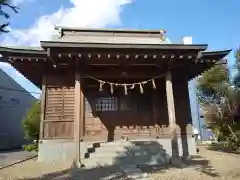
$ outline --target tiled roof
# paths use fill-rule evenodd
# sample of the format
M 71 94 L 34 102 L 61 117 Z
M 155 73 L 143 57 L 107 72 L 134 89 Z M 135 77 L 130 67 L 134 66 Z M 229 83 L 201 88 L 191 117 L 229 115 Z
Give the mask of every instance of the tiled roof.
M 100 36 L 96 35 L 92 34 L 94 35 L 77 35 L 79 36 L 70 35 L 61 37 L 55 36 L 52 37 L 51 41 L 58 42 L 65 42 L 84 43 L 90 43 L 109 44 L 143 44 L 147 45 L 156 44 L 154 45 L 161 44 L 168 44 L 170 43 L 168 39 L 165 41 L 161 40 L 160 37 L 150 37 L 144 36 L 146 37 L 130 36 L 112 36 L 102 35 Z

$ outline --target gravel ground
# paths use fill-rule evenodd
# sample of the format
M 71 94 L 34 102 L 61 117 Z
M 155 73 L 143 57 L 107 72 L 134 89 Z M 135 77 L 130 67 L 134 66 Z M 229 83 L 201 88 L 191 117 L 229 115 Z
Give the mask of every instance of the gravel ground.
M 33 159 L 11 167 L 1 170 L 0 171 L 0 180 L 41 180 L 96 180 L 128 180 L 120 168 L 121 167 L 115 167 L 115 166 L 86 170 L 82 170 L 72 167 L 71 163 L 59 164 L 50 164 L 37 162 L 36 159 Z
M 186 163 L 178 167 L 153 167 L 141 168 L 146 172 L 150 174 L 154 180 L 188 180 L 192 179 L 197 180 L 215 180 L 219 179 L 230 180 L 240 180 L 240 155 L 236 155 L 228 154 L 206 150 L 201 146 L 200 151 L 201 158 L 197 158 L 186 160 Z M 13 166 L 2 170 L 0 170 L 0 179 L 7 180 L 73 180 L 77 179 L 82 180 L 102 180 L 106 179 L 113 180 L 127 180 L 127 179 L 122 172 L 119 167 L 107 167 L 99 168 L 88 170 L 81 170 L 71 167 L 71 163 L 59 164 L 46 164 L 37 162 L 33 159 Z
M 145 172 L 150 172 L 154 180 L 166 179 L 167 180 L 192 180 L 190 179 L 199 180 L 240 180 L 240 155 L 229 154 L 225 153 L 207 150 L 203 147 L 200 147 L 200 157 L 187 160 L 186 159 L 186 163 L 178 167 L 156 167 L 145 169 Z

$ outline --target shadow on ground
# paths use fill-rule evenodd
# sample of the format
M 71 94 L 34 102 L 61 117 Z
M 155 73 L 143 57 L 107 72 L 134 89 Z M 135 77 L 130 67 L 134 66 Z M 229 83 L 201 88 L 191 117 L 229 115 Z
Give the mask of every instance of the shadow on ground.
M 204 173 L 212 177 L 218 177 L 219 175 L 210 165 L 208 160 L 204 159 L 200 156 L 198 157 L 186 158 L 182 160 L 182 163 L 176 166 L 170 165 L 149 165 L 149 162 L 152 162 L 152 159 L 158 158 L 160 157 L 153 153 L 152 152 L 150 157 L 148 153 L 146 156 L 146 153 L 153 148 L 158 148 L 157 151 L 163 153 L 164 151 L 161 145 L 153 141 L 151 145 L 149 145 L 149 141 L 144 141 L 148 143 L 149 149 L 146 149 L 146 147 L 142 146 L 138 146 L 139 142 L 136 143 L 131 149 L 131 155 L 134 156 L 137 154 L 139 156 L 137 158 L 143 157 L 142 160 L 145 161 L 141 163 L 144 165 L 137 165 L 138 168 L 142 169 L 142 171 L 150 174 L 153 173 L 164 173 L 166 170 L 171 168 L 182 169 L 190 167 L 195 169 L 197 173 L 198 172 Z M 98 167 L 90 169 L 81 169 L 77 168 L 74 164 L 70 168 L 57 172 L 45 174 L 40 177 L 33 178 L 29 178 L 17 179 L 20 180 L 49 180 L 64 180 L 78 179 L 85 180 L 106 180 L 104 179 L 113 180 L 121 179 L 124 180 L 129 180 L 120 168 L 122 157 L 120 156 L 115 159 L 114 165 L 110 166 L 106 166 Z M 145 149 L 140 148 L 142 147 Z
M 200 156 L 195 156 L 197 157 L 190 157 L 186 159 L 182 159 L 182 164 L 177 165 L 177 166 L 172 165 L 160 166 L 155 165 L 151 166 L 144 166 L 140 167 L 143 171 L 144 172 L 152 174 L 155 173 L 165 173 L 167 169 L 179 169 L 190 168 L 194 168 L 196 172 L 200 172 L 205 174 L 211 177 L 218 177 L 220 176 L 218 172 L 215 171 L 215 170 L 210 164 L 209 160 L 207 160 Z
M 62 171 L 45 174 L 39 177 L 18 179 L 19 180 L 70 180 L 74 179 L 89 180 L 130 180 L 120 169 L 118 166 L 106 166 L 89 169 L 80 169 L 76 167 L 74 165 L 68 169 L 66 169 Z M 170 166 L 172 165 L 165 166 L 157 165 L 139 166 L 139 168 L 143 170 L 142 171 L 150 174 L 159 173 L 165 173 L 167 169 L 172 168 L 182 169 L 190 167 L 194 167 L 198 173 L 199 172 L 206 174 L 211 177 L 219 177 L 219 174 L 210 166 L 208 161 L 206 160 L 201 160 L 203 159 L 199 157 L 197 158 L 185 160 L 186 161 L 182 164 L 178 166 Z
M 210 150 L 215 151 L 226 152 L 224 153 L 238 154 L 239 156 L 240 152 L 240 147 L 238 150 L 234 150 L 231 148 L 223 146 L 225 145 L 221 143 L 213 143 L 215 144 L 211 144 L 207 145 L 207 149 Z

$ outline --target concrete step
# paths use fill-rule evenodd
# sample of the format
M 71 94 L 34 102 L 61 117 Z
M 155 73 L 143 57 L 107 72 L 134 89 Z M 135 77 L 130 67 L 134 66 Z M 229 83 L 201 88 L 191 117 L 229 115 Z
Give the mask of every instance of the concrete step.
M 144 165 L 154 165 L 158 164 L 159 165 L 163 165 L 168 164 L 168 160 L 165 158 L 152 159 L 147 157 L 131 157 L 127 156 L 123 157 L 113 157 L 105 158 L 107 157 L 102 157 L 98 156 L 100 157 L 91 157 L 87 159 L 84 160 L 84 162 L 98 163 L 102 165 L 108 164 L 109 165 Z
M 102 147 L 97 148 L 96 147 L 95 152 L 107 152 L 105 153 L 114 152 L 126 152 L 134 148 L 129 147 L 119 146 L 114 146 L 110 147 L 108 146 L 104 146 Z
M 95 157 L 93 158 L 89 158 L 84 160 L 84 162 L 89 163 L 87 164 L 92 163 L 94 163 L 104 165 L 122 165 L 135 164 L 134 160 L 130 159 L 127 157 L 123 157 L 111 158 L 99 157 Z
M 148 146 L 144 147 L 135 147 L 131 146 L 133 147 L 116 146 L 108 147 L 109 146 L 105 146 L 101 147 L 97 148 L 96 147 L 95 152 L 103 153 L 118 152 L 136 152 L 134 153 L 141 152 L 142 154 L 153 153 L 151 154 L 156 154 L 160 153 L 162 154 L 166 154 L 166 151 L 164 149 L 160 149 L 155 147 Z
M 154 143 L 145 141 L 114 141 L 112 142 L 106 142 L 100 143 L 101 148 L 103 146 L 159 146 L 159 144 L 158 143 Z M 165 144 L 164 142 L 160 144 Z
M 156 164 L 161 165 L 169 164 L 169 157 L 161 146 L 154 144 L 155 143 L 141 142 L 142 141 L 132 143 L 131 141 L 113 141 L 115 142 L 99 143 L 91 144 L 89 145 L 90 150 L 94 150 L 93 151 L 88 153 L 89 154 L 89 158 L 85 158 L 83 163 L 85 164 L 86 168 L 92 168 L 101 166 L 124 165 L 152 165 Z
M 95 149 L 99 149 L 102 148 L 106 150 L 110 149 L 115 148 L 119 150 L 126 150 L 130 149 L 137 150 L 147 150 L 151 149 L 159 151 L 165 151 L 164 148 L 164 146 L 161 147 L 161 146 L 154 144 L 148 144 L 142 143 L 142 144 L 140 143 L 136 145 L 136 144 L 129 142 L 120 143 L 118 142 L 112 142 L 108 143 L 102 143 L 99 145 L 101 146 Z
M 119 166 L 139 165 L 166 165 L 167 162 L 144 162 L 131 160 L 127 158 L 117 159 L 119 160 L 113 159 L 99 158 L 95 158 L 93 159 L 85 159 L 83 162 L 83 163 L 85 166 L 85 168 L 93 168 L 97 167 L 112 166 L 116 165 Z
M 108 142 L 100 143 L 100 147 L 110 147 L 114 146 L 114 147 L 118 146 L 122 147 L 120 146 L 133 146 L 134 144 L 129 141 L 115 141 L 113 142 Z
M 110 158 L 123 157 L 127 157 L 127 153 L 123 151 L 112 151 L 106 152 L 102 151 L 101 153 L 101 151 L 99 152 L 91 153 L 90 156 L 92 158 L 99 158 L 97 157 L 104 158 Z
M 98 167 L 111 166 L 115 165 L 115 162 L 111 160 L 105 160 L 105 161 L 101 159 L 85 159 L 83 162 L 85 166 L 85 168 L 93 168 Z

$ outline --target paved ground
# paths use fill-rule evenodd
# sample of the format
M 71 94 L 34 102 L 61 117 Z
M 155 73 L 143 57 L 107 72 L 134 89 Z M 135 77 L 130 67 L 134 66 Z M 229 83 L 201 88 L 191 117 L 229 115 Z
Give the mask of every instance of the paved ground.
M 200 153 L 204 158 L 196 158 L 186 161 L 186 163 L 178 167 L 142 167 L 141 170 L 145 172 L 149 175 L 146 179 L 150 180 L 168 180 L 188 180 L 192 179 L 197 180 L 217 180 L 221 179 L 230 180 L 240 180 L 240 155 L 234 155 L 217 152 L 206 150 L 201 146 Z M 118 180 L 122 179 L 126 180 L 130 180 L 123 172 L 121 168 L 116 166 L 112 167 L 105 167 L 88 170 L 80 170 L 73 167 L 71 169 L 71 163 L 59 164 L 45 164 L 37 162 L 33 159 L 6 169 L 0 170 L 0 179 L 9 180 L 36 180 L 40 179 L 45 180 L 73 180 L 77 179 L 82 180 L 102 180 L 106 179 L 113 180 Z
M 3 151 L 1 152 L 0 150 L 0 168 L 13 163 L 30 157 L 36 155 L 36 153 L 34 152 L 28 152 L 21 150 L 17 150 L 13 151 Z

